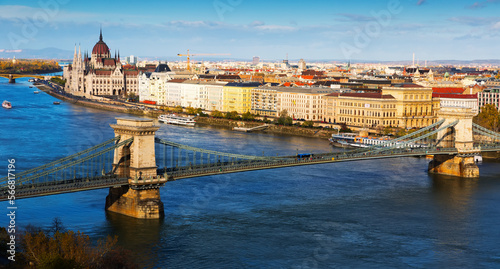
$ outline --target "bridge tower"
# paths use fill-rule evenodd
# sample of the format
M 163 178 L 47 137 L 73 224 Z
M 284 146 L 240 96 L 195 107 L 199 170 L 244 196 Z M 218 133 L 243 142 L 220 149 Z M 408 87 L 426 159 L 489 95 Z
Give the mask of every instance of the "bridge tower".
M 441 126 L 445 126 L 458 120 L 458 122 L 455 126 L 439 132 L 437 138 L 439 142 L 438 146 L 443 147 L 455 147 L 458 151 L 458 155 L 435 155 L 429 166 L 429 172 L 438 174 L 442 174 L 468 178 L 475 178 L 479 177 L 479 169 L 474 160 L 474 156 L 480 153 L 480 148 L 474 148 L 472 119 L 478 113 L 477 109 L 461 107 L 441 107 L 437 115 L 441 119 L 445 118 L 445 122 Z
M 15 79 L 12 74 L 9 74 L 9 83 L 15 83 Z
M 115 149 L 113 166 L 115 174 L 129 179 L 129 183 L 150 180 L 157 176 L 157 170 L 155 156 L 155 132 L 160 128 L 154 125 L 153 119 L 139 119 L 117 118 L 117 123 L 109 125 L 114 129 L 115 136 L 121 136 L 120 140 L 122 141 L 133 137 L 133 143 Z M 160 196 L 159 188 L 162 184 L 148 184 L 144 185 L 130 184 L 122 186 L 110 188 L 109 194 L 106 199 L 106 210 L 137 218 L 146 219 L 157 219 L 164 217 L 164 208 Z

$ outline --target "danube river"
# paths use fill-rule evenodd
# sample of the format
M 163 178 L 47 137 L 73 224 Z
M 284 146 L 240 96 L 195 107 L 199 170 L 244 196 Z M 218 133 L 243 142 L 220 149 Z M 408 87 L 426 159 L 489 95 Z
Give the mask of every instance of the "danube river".
M 19 200 L 16 221 L 21 227 L 30 224 L 48 228 L 55 217 L 59 217 L 67 229 L 82 231 L 95 239 L 118 234 L 120 244 L 133 252 L 141 268 L 410 268 L 500 268 L 500 162 L 486 162 L 480 165 L 481 177 L 477 181 L 434 176 L 426 172 L 428 160 L 416 158 L 401 158 L 286 168 L 181 180 L 169 183 L 160 190 L 165 207 L 165 218 L 160 221 L 137 220 L 105 212 L 104 206 L 107 189 Z M 5 176 L 9 158 L 15 158 L 19 172 L 82 150 L 111 138 L 114 133 L 109 126 L 117 117 L 126 115 L 90 109 L 63 102 L 58 106 L 52 104 L 55 99 L 44 93 L 34 94 L 26 80 L 18 79 L 16 85 L 9 85 L 5 79 L 0 79 L 0 99 L 12 101 L 13 110 L 0 109 L 0 156 L 1 176 Z M 267 155 L 330 151 L 328 140 L 252 133 L 238 133 L 227 130 L 207 127 L 190 128 L 162 125 L 157 134 L 161 138 L 197 147 L 242 154 Z M 4 214 L 0 226 L 8 226 L 7 203 L 1 202 Z

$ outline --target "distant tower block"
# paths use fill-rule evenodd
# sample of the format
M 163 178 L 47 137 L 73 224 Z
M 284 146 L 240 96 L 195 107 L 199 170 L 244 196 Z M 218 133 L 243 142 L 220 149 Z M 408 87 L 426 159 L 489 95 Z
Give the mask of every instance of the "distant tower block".
M 258 56 L 255 56 L 254 58 L 253 56 L 252 65 L 258 65 L 260 61 L 260 58 Z
M 300 59 L 299 62 L 299 64 L 298 65 L 300 70 L 306 70 L 307 68 L 307 67 L 306 63 L 304 59 Z

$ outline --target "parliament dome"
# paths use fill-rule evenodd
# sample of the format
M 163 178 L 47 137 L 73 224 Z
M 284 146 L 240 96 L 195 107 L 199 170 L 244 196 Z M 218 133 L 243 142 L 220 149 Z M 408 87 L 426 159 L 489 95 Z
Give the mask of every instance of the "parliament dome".
M 92 54 L 105 55 L 110 55 L 110 52 L 109 48 L 102 38 L 102 30 L 100 34 L 99 40 L 95 45 L 92 50 Z

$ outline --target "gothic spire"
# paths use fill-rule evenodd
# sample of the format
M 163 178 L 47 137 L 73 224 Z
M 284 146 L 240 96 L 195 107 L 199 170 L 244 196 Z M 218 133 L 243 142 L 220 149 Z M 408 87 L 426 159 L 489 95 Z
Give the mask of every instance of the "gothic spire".
M 100 28 L 100 34 L 99 41 L 103 41 L 102 34 L 102 25 Z

